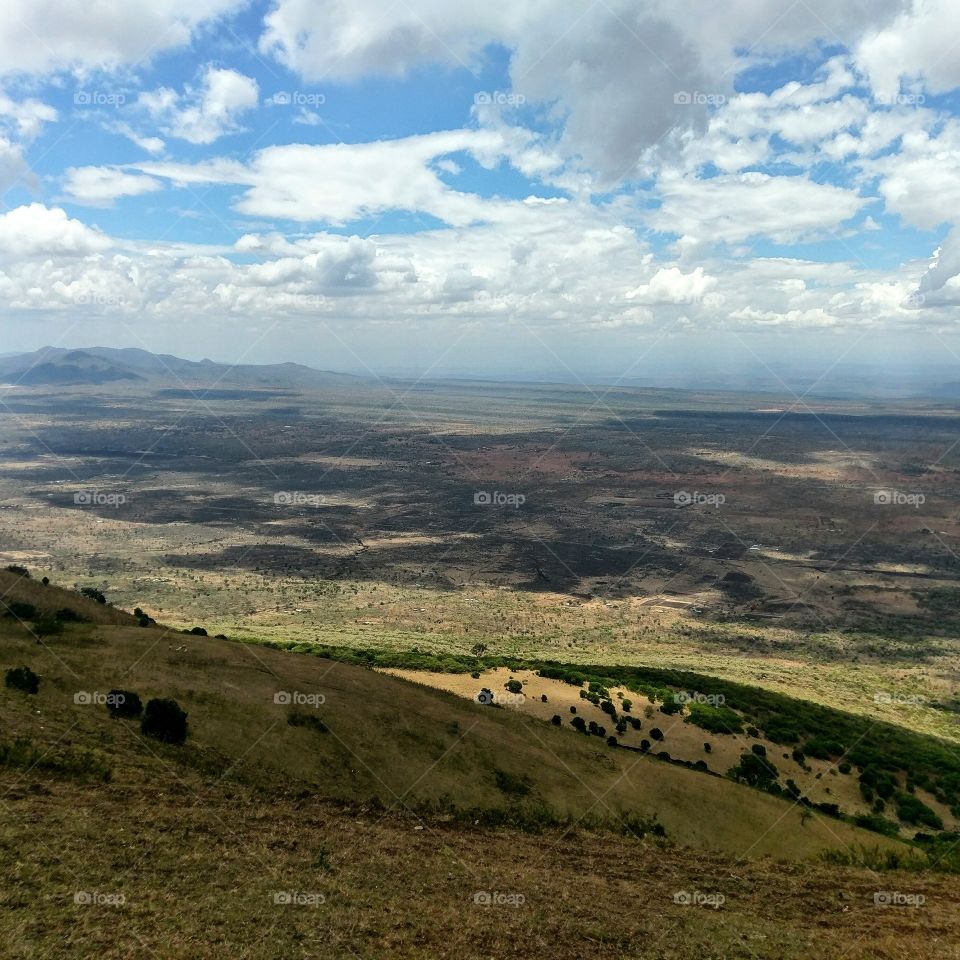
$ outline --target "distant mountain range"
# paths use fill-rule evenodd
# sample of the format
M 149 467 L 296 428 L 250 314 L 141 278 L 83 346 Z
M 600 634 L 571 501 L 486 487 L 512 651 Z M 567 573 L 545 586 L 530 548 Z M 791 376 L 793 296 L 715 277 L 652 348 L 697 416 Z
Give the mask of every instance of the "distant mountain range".
M 193 388 L 216 385 L 253 387 L 258 386 L 301 388 L 333 385 L 344 382 L 355 382 L 360 379 L 351 375 L 322 371 L 296 363 L 229 365 L 208 360 L 192 361 L 166 354 L 154 354 L 142 349 L 98 347 L 75 349 L 45 347 L 31 353 L 5 355 L 0 358 L 0 383 L 28 386 L 87 385 L 142 381 L 159 385 Z

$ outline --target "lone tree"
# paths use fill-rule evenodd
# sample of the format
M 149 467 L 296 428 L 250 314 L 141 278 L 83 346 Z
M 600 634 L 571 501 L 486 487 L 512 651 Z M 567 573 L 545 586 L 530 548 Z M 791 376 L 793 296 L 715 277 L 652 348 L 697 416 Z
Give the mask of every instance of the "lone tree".
M 16 668 L 12 668 L 6 672 L 5 683 L 7 687 L 18 690 L 25 693 L 36 695 L 38 692 L 40 678 L 29 667 L 23 666 Z
M 166 699 L 151 699 L 146 706 L 141 723 L 141 731 L 144 735 L 152 737 L 163 742 L 174 744 L 184 744 L 187 734 L 187 715 L 174 700 Z

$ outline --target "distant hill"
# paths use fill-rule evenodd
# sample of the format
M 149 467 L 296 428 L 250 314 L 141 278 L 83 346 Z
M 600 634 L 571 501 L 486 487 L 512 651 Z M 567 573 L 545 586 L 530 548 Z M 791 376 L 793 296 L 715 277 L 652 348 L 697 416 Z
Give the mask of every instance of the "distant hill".
M 56 350 L 46 348 L 33 354 L 18 355 L 0 360 L 0 376 L 6 381 L 26 386 L 47 385 L 98 384 L 122 380 L 143 380 L 142 376 L 127 366 L 110 361 L 85 350 Z
M 144 383 L 159 386 L 178 387 L 194 390 L 216 385 L 255 387 L 260 386 L 299 388 L 317 387 L 360 380 L 354 376 L 318 370 L 296 363 L 230 365 L 209 360 L 193 361 L 166 354 L 154 354 L 138 348 L 93 347 L 78 349 L 45 347 L 33 352 L 0 357 L 0 382 L 25 386 L 64 385 L 95 385 L 116 382 Z

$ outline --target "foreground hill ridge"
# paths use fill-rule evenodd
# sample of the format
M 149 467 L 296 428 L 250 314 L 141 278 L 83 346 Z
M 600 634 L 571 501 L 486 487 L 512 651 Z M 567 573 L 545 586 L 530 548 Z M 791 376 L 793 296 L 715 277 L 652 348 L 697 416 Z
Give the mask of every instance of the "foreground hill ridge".
M 880 836 L 722 777 L 709 776 L 517 714 L 336 659 L 176 630 L 114 608 L 94 589 L 84 595 L 29 576 L 21 569 L 0 571 L 2 604 L 33 604 L 36 618 L 0 616 L 0 667 L 31 665 L 40 678 L 36 695 L 0 686 L 0 786 L 10 815 L 0 823 L 0 860 L 8 880 L 0 891 L 0 936 L 9 956 L 44 960 L 93 956 L 117 960 L 145 951 L 178 958 L 244 956 L 256 960 L 393 956 L 415 960 L 516 955 L 519 948 L 551 956 L 557 942 L 575 943 L 578 958 L 674 958 L 909 960 L 916 944 L 954 957 L 960 912 L 954 877 L 932 872 L 921 847 Z M 178 746 L 143 735 L 138 721 L 112 716 L 105 696 L 117 689 L 175 701 L 187 712 L 187 742 Z M 884 906 L 894 894 L 923 902 L 922 910 Z M 361 651 L 338 651 L 342 658 L 368 659 Z
M 488 707 L 367 668 L 425 661 L 421 654 L 378 660 L 360 651 L 316 649 L 323 657 L 308 657 L 204 635 L 205 630 L 173 631 L 100 602 L 11 571 L 0 573 L 8 645 L 18 647 L 43 677 L 36 658 L 43 651 L 47 675 L 37 703 L 43 703 L 52 684 L 58 691 L 51 706 L 88 724 L 95 743 L 113 726 L 105 711 L 71 711 L 61 692 L 87 678 L 81 692 L 131 689 L 142 697 L 174 697 L 188 712 L 191 733 L 186 752 L 176 758 L 204 769 L 232 769 L 231 757 L 244 757 L 243 774 L 262 786 L 265 768 L 277 780 L 292 780 L 334 799 L 384 802 L 409 792 L 408 802 L 456 815 L 460 810 L 524 822 L 561 822 L 589 815 L 600 824 L 660 823 L 672 839 L 699 846 L 714 846 L 739 854 L 750 851 L 804 855 L 839 845 L 894 842 L 860 827 L 896 835 L 896 824 L 879 816 L 844 820 L 831 804 L 814 804 L 764 775 L 764 762 L 776 770 L 776 761 L 723 726 L 732 722 L 747 725 L 752 714 L 712 709 L 692 716 L 715 745 L 733 736 L 752 759 L 733 783 L 726 768 L 708 769 L 710 753 L 697 763 L 672 757 L 657 745 L 618 750 L 617 736 L 584 737 L 538 719 Z M 670 716 L 678 711 L 664 681 L 718 691 L 743 712 L 756 706 L 738 685 L 641 668 L 605 668 L 602 682 L 589 669 L 526 663 L 540 675 L 583 686 L 583 706 L 602 705 L 615 721 L 642 723 L 602 686 L 615 678 L 650 697 L 644 728 L 656 739 L 657 715 L 671 745 Z M 904 748 L 888 729 L 877 732 L 898 760 L 897 749 L 912 749 L 916 757 L 907 779 L 922 811 L 920 783 L 944 793 L 926 767 L 944 756 L 933 739 L 910 734 Z M 770 731 L 776 720 L 797 724 L 799 705 L 756 689 Z M 147 758 L 97 746 L 106 753 L 104 768 L 135 766 Z M 411 788 L 404 768 L 417 757 L 429 766 L 429 776 Z M 758 843 L 746 822 L 777 824 L 782 817 L 789 824 Z M 829 723 L 842 736 L 842 714 L 809 706 L 813 721 Z M 715 816 L 705 823 L 698 812 L 704 796 L 711 796 Z M 596 785 L 609 781 L 610 801 L 597 808 Z M 257 765 L 249 767 L 243 744 L 259 744 Z M 876 768 L 877 758 L 852 755 L 868 773 Z M 363 734 L 371 724 L 381 735 L 372 746 Z M 812 753 L 816 737 L 804 739 L 803 748 Z M 23 604 L 35 606 L 32 625 Z M 938 771 L 949 788 L 951 770 Z M 306 741 L 316 754 L 300 753 Z M 489 668 L 495 658 L 473 664 Z

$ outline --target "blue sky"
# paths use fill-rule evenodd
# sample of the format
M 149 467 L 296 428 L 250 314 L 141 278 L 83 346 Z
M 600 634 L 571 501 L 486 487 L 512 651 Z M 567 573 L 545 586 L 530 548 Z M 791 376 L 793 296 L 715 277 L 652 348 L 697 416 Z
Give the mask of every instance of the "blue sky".
M 0 29 L 0 351 L 104 343 L 246 362 L 292 359 L 355 371 L 633 377 L 665 366 L 694 368 L 712 356 L 765 365 L 901 362 L 952 364 L 960 355 L 954 320 L 960 296 L 960 97 L 960 10 L 945 0 L 783 4 L 762 0 L 733 15 L 705 2 L 524 0 L 502 10 L 471 0 L 452 6 L 439 0 L 273 0 L 267 3 L 161 0 L 142 9 L 110 0 L 84 11 L 64 0 L 13 0 Z

